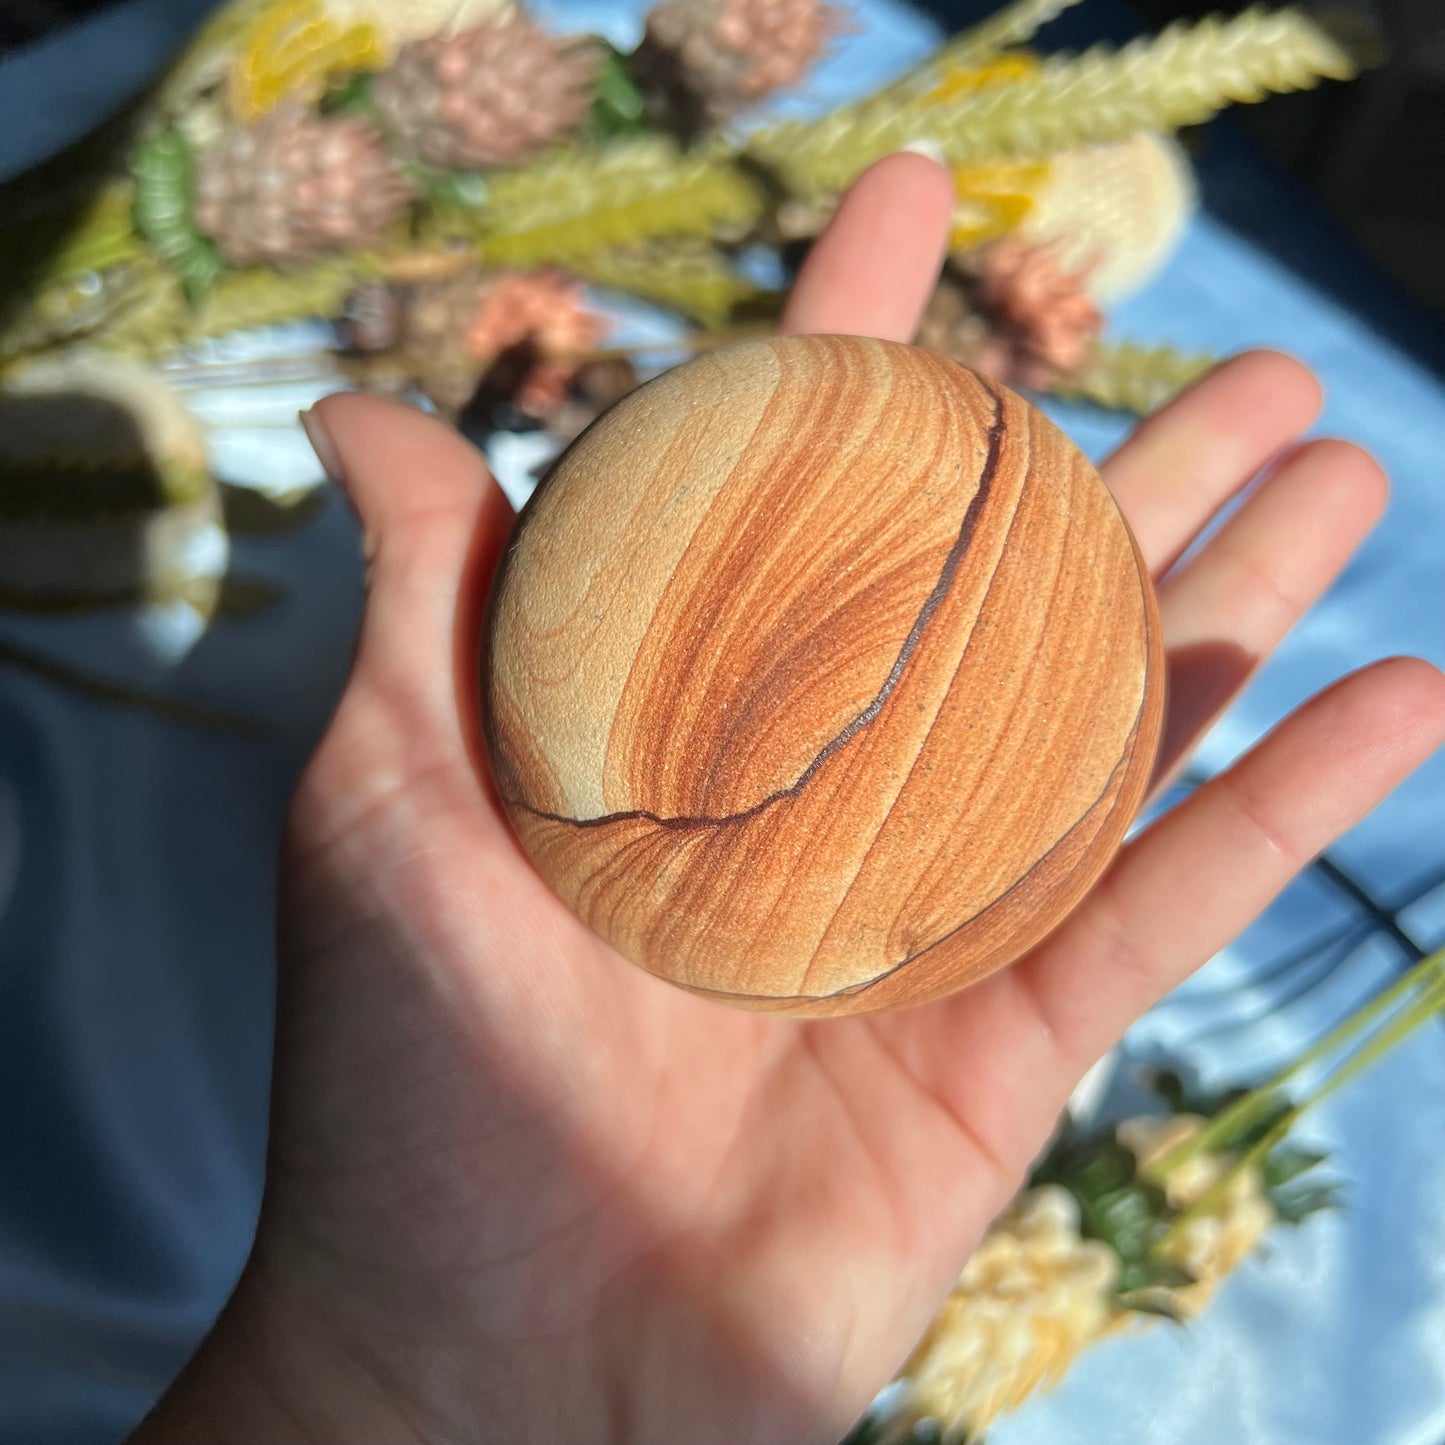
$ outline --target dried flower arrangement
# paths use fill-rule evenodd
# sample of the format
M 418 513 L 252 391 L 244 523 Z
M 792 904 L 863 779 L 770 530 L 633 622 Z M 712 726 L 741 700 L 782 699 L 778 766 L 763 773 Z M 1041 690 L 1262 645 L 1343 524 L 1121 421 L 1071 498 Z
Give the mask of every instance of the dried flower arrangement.
M 1152 276 L 1169 254 L 1193 205 L 1189 167 L 1172 132 L 1235 104 L 1353 74 L 1352 57 L 1315 22 L 1293 9 L 1176 26 L 1118 49 L 1044 58 L 1023 47 L 1073 0 L 1017 0 L 878 92 L 814 121 L 767 119 L 767 103 L 797 86 L 848 29 L 847 12 L 824 0 L 660 0 L 631 54 L 592 36 L 554 36 L 509 0 L 231 0 L 146 97 L 72 150 L 1 187 L 9 223 L 0 246 L 0 382 L 8 406 L 35 409 L 38 389 L 85 400 L 97 375 L 148 376 L 148 397 L 174 382 L 176 362 L 204 340 L 312 317 L 333 323 L 335 344 L 325 363 L 346 383 L 420 397 L 479 426 L 549 426 L 563 439 L 631 384 L 646 358 L 605 348 L 607 322 L 591 288 L 604 288 L 659 307 L 689 326 L 682 350 L 753 333 L 775 315 L 782 299 L 741 262 L 760 245 L 778 251 L 815 235 L 842 189 L 871 161 L 907 142 L 929 141 L 953 169 L 957 195 L 952 257 L 918 340 L 1011 383 L 1147 412 L 1204 369 L 1210 358 L 1100 338 L 1106 305 Z M 55 540 L 94 523 L 96 479 L 126 460 L 88 457 L 81 486 L 65 444 L 46 450 L 33 426 L 28 450 L 0 452 L 0 534 L 44 520 Z M 19 545 L 0 545 L 0 595 L 13 607 L 37 603 L 33 587 L 4 563 Z M 131 517 L 146 534 L 175 503 L 163 487 Z M 236 588 L 189 588 L 202 612 L 236 604 Z M 163 473 L 206 441 L 198 422 L 176 452 L 152 460 Z

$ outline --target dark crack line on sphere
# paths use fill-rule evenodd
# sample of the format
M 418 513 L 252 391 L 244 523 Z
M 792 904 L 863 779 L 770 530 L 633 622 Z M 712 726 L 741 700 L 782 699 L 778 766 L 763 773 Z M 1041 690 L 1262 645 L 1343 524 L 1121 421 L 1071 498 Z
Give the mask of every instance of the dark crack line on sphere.
M 723 1001 L 787 1005 L 795 1003 L 822 1003 L 845 998 L 860 997 L 922 959 L 1010 899 L 1028 880 L 1038 868 L 1057 853 L 1107 797 L 1117 781 L 1132 761 L 1147 700 L 1147 686 L 1137 709 L 1123 753 L 1111 771 L 1101 791 L 1015 882 L 976 911 L 925 945 L 869 978 L 844 986 L 825 994 L 768 995 L 750 994 L 689 984 L 684 986 L 697 994 Z
M 544 811 L 515 798 L 503 799 L 507 805 L 542 820 L 563 823 L 578 828 L 593 828 L 626 821 L 645 821 L 666 829 L 683 830 L 743 822 L 754 818 L 781 801 L 799 796 L 828 760 L 875 719 L 897 687 L 930 622 L 950 592 L 992 490 L 1000 460 L 1005 422 L 1002 396 L 993 386 L 978 378 L 994 401 L 994 418 L 988 430 L 988 449 L 976 491 L 966 510 L 957 537 L 948 554 L 936 582 L 904 640 L 894 664 L 875 697 L 824 746 L 791 786 L 769 795 L 747 809 L 733 814 L 666 817 L 644 810 L 627 810 L 585 818 Z

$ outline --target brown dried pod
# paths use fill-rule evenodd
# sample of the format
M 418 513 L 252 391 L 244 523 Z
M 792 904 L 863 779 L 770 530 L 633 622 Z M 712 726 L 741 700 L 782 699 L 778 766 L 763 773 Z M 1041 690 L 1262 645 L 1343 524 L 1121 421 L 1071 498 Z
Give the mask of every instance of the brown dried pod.
M 591 46 L 557 40 L 520 14 L 482 23 L 452 35 L 439 35 L 404 46 L 393 67 L 374 82 L 374 100 L 388 130 L 405 150 L 428 164 L 449 169 L 470 170 L 525 161 L 570 130 L 583 118 L 592 102 L 597 55 Z
M 720 125 L 777 91 L 794 86 L 819 59 L 842 26 L 842 10 L 821 0 L 664 0 L 648 14 L 643 40 L 633 58 L 632 67 L 656 123 L 689 135 Z
M 286 100 L 250 127 L 233 127 L 201 155 L 197 170 L 195 220 L 198 229 L 213 239 L 227 260 L 238 266 L 297 266 L 325 253 L 362 246 L 375 240 L 409 205 L 413 193 L 373 126 L 360 116 L 321 118 Z
M 387 282 L 369 280 L 360 283 L 346 296 L 337 329 L 340 338 L 346 349 L 363 354 L 386 351 L 396 346 L 401 337 L 403 324 L 402 301 L 397 287 Z
M 1092 466 L 1048 420 L 1016 395 L 944 358 L 910 347 L 858 338 L 810 337 L 760 341 L 705 355 L 640 388 L 610 410 L 565 453 L 523 517 L 492 596 L 483 695 L 493 775 L 519 839 L 564 901 L 619 952 L 651 972 L 707 996 L 745 1007 L 799 1014 L 844 1014 L 915 1003 L 953 991 L 1018 958 L 1077 905 L 1114 855 L 1147 789 L 1161 723 L 1163 662 L 1155 598 L 1128 529 Z
M 1101 329 L 1104 318 L 1086 294 L 1087 271 L 1072 271 L 1060 265 L 1053 244 L 1030 246 L 1006 237 L 976 254 L 967 265 L 957 259 L 946 264 L 923 315 L 915 339 L 917 345 L 951 358 L 1008 385 L 1046 391 L 1081 367 Z
M 634 366 L 624 358 L 615 357 L 586 362 L 579 366 L 572 379 L 567 399 L 546 418 L 549 432 L 560 441 L 570 442 L 595 420 L 599 414 L 636 388 L 639 381 Z

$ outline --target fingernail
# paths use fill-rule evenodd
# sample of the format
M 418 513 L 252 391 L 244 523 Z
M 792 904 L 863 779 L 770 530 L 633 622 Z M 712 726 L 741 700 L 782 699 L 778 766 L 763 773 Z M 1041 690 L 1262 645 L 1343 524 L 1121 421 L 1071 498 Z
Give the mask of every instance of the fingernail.
M 338 452 L 328 430 L 313 407 L 299 412 L 299 420 L 316 456 L 329 480 L 341 487 L 345 487 L 344 469 Z
M 946 164 L 946 160 L 943 150 L 935 141 L 925 138 L 918 138 L 901 147 L 902 151 L 918 154 L 940 165 Z

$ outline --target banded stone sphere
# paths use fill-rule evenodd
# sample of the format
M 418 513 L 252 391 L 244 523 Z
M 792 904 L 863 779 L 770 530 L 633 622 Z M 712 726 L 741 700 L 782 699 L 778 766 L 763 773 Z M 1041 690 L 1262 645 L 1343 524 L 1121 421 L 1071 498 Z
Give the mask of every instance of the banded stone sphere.
M 804 1015 L 846 1014 L 916 1003 L 957 989 L 1020 957 L 1076 907 L 1115 853 L 1147 790 L 1162 718 L 1162 653 L 1154 595 L 1129 531 L 1091 464 L 1044 416 L 1014 394 L 946 359 L 911 347 L 856 337 L 761 340 L 701 357 L 641 387 L 606 413 L 565 452 L 522 517 L 491 598 L 483 695 L 493 775 L 518 838 L 568 907 L 627 959 L 682 987 L 737 1006 Z

